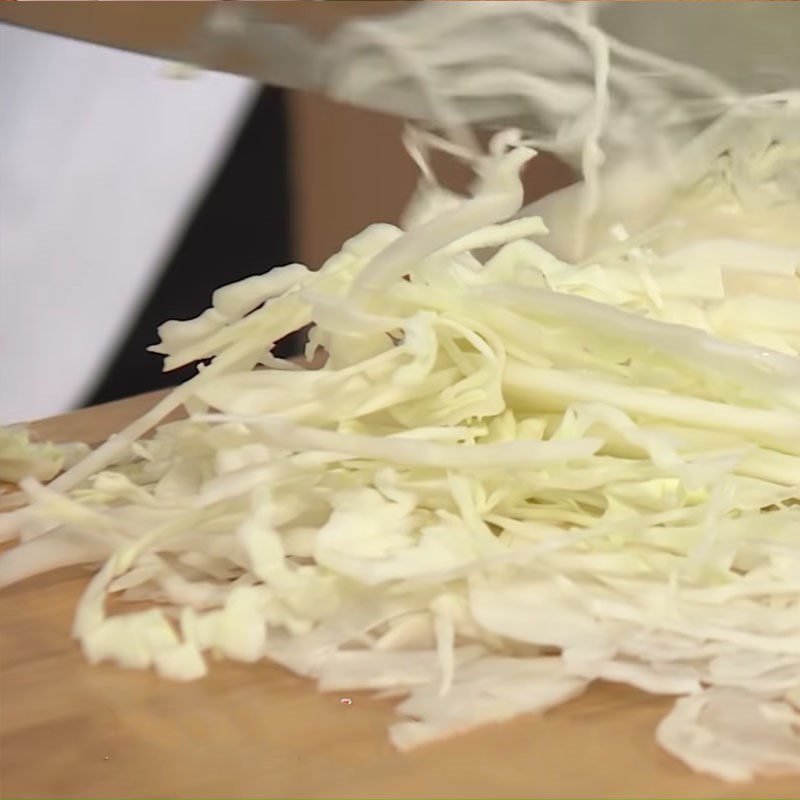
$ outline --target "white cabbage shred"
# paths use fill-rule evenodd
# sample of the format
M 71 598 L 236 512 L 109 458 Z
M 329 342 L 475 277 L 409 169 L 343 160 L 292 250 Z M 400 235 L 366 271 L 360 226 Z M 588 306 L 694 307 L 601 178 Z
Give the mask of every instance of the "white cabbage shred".
M 374 690 L 402 698 L 390 738 L 402 750 L 481 724 L 554 707 L 601 679 L 679 698 L 655 734 L 663 747 L 695 769 L 733 781 L 800 768 L 800 126 L 796 94 L 760 101 L 723 119 L 684 159 L 680 180 L 652 223 L 635 231 L 617 224 L 610 242 L 579 263 L 562 260 L 537 242 L 549 220 L 522 215 L 521 169 L 535 153 L 515 131 L 499 133 L 483 156 L 462 148 L 479 178 L 470 197 L 460 198 L 431 184 L 407 217 L 406 229 L 377 223 L 351 239 L 316 272 L 294 264 L 217 290 L 210 309 L 195 320 L 164 323 L 157 348 L 168 369 L 199 361 L 199 374 L 46 487 L 36 476 L 21 480 L 30 504 L 0 517 L 0 537 L 20 542 L 0 558 L 0 585 L 67 564 L 100 564 L 77 609 L 74 632 L 90 662 L 109 661 L 183 681 L 205 676 L 210 659 L 273 660 L 333 691 Z M 326 353 L 324 367 L 308 371 L 271 356 L 277 340 L 309 325 L 307 356 Z M 110 615 L 105 604 L 110 596 L 150 603 L 149 610 Z M 441 143 L 421 135 L 413 155 L 427 167 L 424 149 Z M 159 425 L 179 405 L 189 418 Z
M 89 448 L 82 443 L 55 444 L 50 442 L 39 442 L 32 440 L 30 431 L 23 426 L 0 427 L 0 482 L 15 483 L 26 477 L 32 476 L 41 481 L 49 481 L 65 467 L 70 466 L 87 454 Z

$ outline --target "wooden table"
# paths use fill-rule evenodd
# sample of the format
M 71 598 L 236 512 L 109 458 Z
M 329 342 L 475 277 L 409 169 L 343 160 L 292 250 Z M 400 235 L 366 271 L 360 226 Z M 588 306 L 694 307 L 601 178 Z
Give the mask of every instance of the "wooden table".
M 341 704 L 341 695 L 320 695 L 312 684 L 268 663 L 250 666 L 220 662 L 206 680 L 188 684 L 167 682 L 150 673 L 124 671 L 111 666 L 88 667 L 70 635 L 73 608 L 87 579 L 87 572 L 70 568 L 0 591 L 0 794 L 4 797 L 545 797 L 798 798 L 800 778 L 771 779 L 744 785 L 728 785 L 693 773 L 656 747 L 653 729 L 672 703 L 614 684 L 596 686 L 584 696 L 541 717 L 527 716 L 499 726 L 490 726 L 408 754 L 394 752 L 385 731 L 393 716 L 391 702 L 353 693 L 351 705 Z M 37 432 L 57 440 L 83 439 L 95 442 L 116 430 L 155 401 L 151 395 L 35 423 Z

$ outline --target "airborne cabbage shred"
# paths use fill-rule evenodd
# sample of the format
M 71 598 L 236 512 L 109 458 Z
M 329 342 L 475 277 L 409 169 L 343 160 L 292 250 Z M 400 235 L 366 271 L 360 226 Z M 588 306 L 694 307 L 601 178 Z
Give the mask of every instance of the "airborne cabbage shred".
M 375 690 L 403 698 L 390 738 L 402 750 L 475 726 L 557 706 L 600 679 L 679 698 L 657 733 L 662 746 L 694 768 L 734 781 L 800 767 L 800 207 L 785 178 L 800 167 L 798 142 L 751 141 L 741 164 L 727 147 L 678 191 L 657 224 L 633 234 L 619 227 L 616 242 L 580 264 L 563 262 L 535 241 L 548 230 L 540 217 L 518 216 L 523 200 L 520 170 L 534 154 L 514 132 L 504 132 L 472 165 L 479 179 L 470 197 L 431 192 L 405 229 L 378 223 L 352 238 L 316 272 L 295 263 L 217 290 L 211 308 L 194 320 L 164 323 L 157 348 L 168 369 L 199 362 L 199 372 L 148 413 L 48 484 L 22 479 L 29 505 L 0 517 L 0 537 L 21 539 L 0 561 L 2 585 L 67 564 L 100 564 L 77 609 L 73 631 L 89 661 L 155 671 L 167 678 L 190 681 L 206 675 L 209 656 L 275 661 L 333 691 Z M 307 357 L 325 353 L 324 366 L 308 370 L 272 356 L 273 343 L 309 325 Z M 150 604 L 147 610 L 110 615 L 105 606 L 110 595 Z M 741 165 L 758 179 L 734 188 Z M 188 418 L 159 424 L 179 406 Z

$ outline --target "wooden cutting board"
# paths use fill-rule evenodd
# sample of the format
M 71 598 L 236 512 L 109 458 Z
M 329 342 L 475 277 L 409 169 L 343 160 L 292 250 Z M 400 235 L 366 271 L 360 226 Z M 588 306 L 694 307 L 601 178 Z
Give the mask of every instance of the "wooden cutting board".
M 0 591 L 0 794 L 4 797 L 352 797 L 543 797 L 798 798 L 800 778 L 785 777 L 732 786 L 693 773 L 656 747 L 653 729 L 672 703 L 619 685 L 597 685 L 580 698 L 542 716 L 525 716 L 503 725 L 489 726 L 404 755 L 393 751 L 385 732 L 393 717 L 392 702 L 354 693 L 345 705 L 340 694 L 319 694 L 311 683 L 268 663 L 246 666 L 220 661 L 205 680 L 188 684 L 167 682 L 150 673 L 88 666 L 70 636 L 73 608 L 87 580 L 87 571 L 70 568 Z M 154 394 L 35 423 L 38 433 L 56 440 L 82 439 L 96 443 L 153 404 Z

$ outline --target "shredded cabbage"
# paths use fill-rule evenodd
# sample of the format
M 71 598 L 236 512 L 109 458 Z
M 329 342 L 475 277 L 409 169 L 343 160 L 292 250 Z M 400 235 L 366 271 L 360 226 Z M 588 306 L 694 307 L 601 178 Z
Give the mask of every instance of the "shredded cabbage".
M 41 481 L 49 481 L 54 477 L 66 466 L 71 466 L 88 452 L 88 447 L 81 443 L 55 444 L 48 442 L 32 442 L 30 431 L 23 426 L 0 427 L 0 482 L 17 483 L 23 478 L 31 476 Z
M 656 733 L 661 745 L 693 768 L 731 781 L 800 767 L 800 151 L 797 95 L 787 94 L 738 108 L 684 153 L 669 192 L 632 221 L 595 219 L 594 249 L 579 261 L 562 258 L 543 245 L 549 233 L 541 216 L 524 214 L 520 169 L 536 154 L 519 133 L 503 131 L 483 154 L 413 133 L 407 140 L 426 177 L 401 227 L 383 224 L 366 227 L 316 272 L 295 264 L 219 289 L 200 318 L 162 324 L 157 347 L 168 369 L 198 362 L 198 373 L 134 423 L 45 486 L 53 471 L 17 475 L 30 504 L 0 517 L 0 537 L 21 540 L 0 558 L 0 586 L 67 564 L 100 565 L 77 608 L 73 631 L 90 663 L 109 661 L 183 681 L 205 676 L 210 655 L 250 662 L 268 658 L 316 681 L 323 691 L 379 690 L 403 698 L 390 738 L 401 750 L 484 723 L 550 708 L 579 694 L 594 680 L 621 682 L 679 699 Z M 425 153 L 440 145 L 469 160 L 479 179 L 464 199 L 436 185 Z M 325 365 L 312 371 L 273 357 L 271 350 L 280 338 L 309 326 L 307 358 L 325 353 Z M 110 595 L 151 605 L 145 610 L 110 616 L 105 604 Z M 581 218 L 545 205 L 562 231 Z M 181 405 L 188 418 L 160 424 Z

